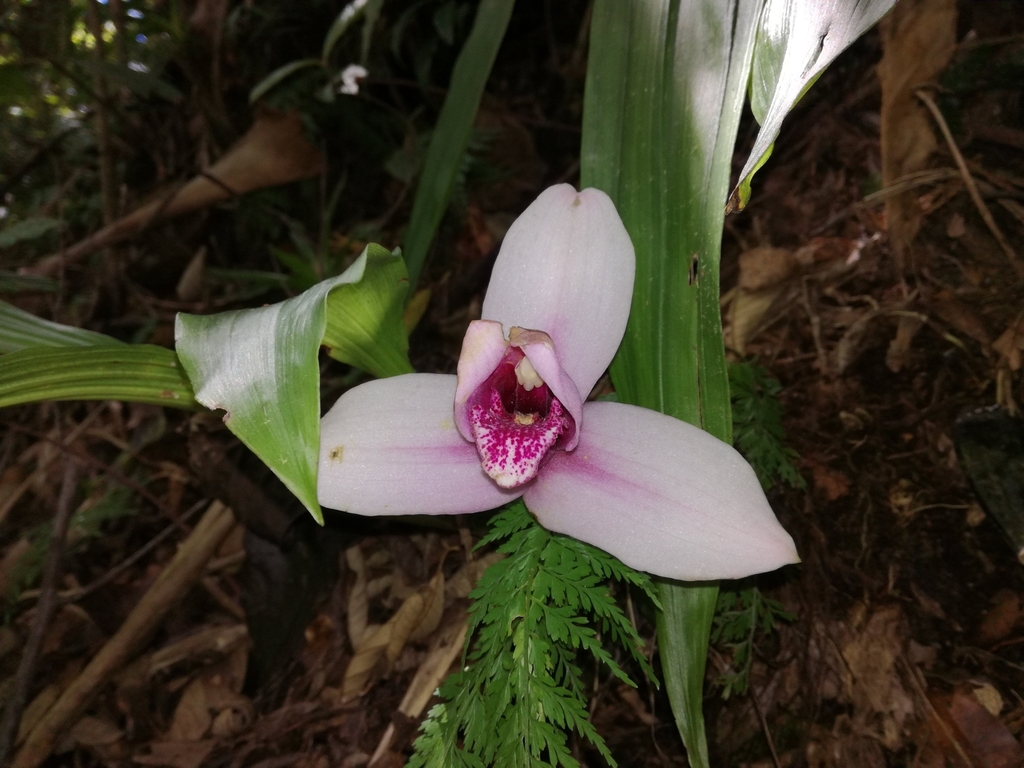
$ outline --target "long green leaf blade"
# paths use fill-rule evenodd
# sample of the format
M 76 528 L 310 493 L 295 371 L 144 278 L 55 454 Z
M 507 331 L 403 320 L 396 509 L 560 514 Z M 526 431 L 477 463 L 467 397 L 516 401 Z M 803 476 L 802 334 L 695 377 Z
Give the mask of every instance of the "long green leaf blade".
M 0 407 L 51 400 L 120 400 L 161 405 L 185 409 L 199 409 L 189 381 L 173 350 L 151 345 L 118 345 L 84 347 L 39 347 L 23 349 L 0 357 Z
M 455 64 L 448 92 L 430 143 L 415 198 L 403 246 L 411 285 L 416 285 L 430 246 L 448 204 L 471 136 L 472 128 L 483 92 L 514 7 L 514 0 L 483 0 L 478 9 L 471 32 Z
M 124 345 L 119 340 L 106 335 L 42 319 L 24 311 L 4 301 L 0 301 L 0 355 L 28 348 L 39 347 L 74 347 Z
M 594 11 L 585 102 L 582 159 L 582 185 L 602 188 L 614 198 L 637 252 L 637 273 L 632 311 L 623 344 L 611 368 L 620 400 L 653 408 L 701 426 L 724 441 L 730 438 L 729 396 L 719 311 L 719 255 L 730 160 L 752 55 L 754 22 L 760 9 L 760 0 L 715 3 L 597 0 Z M 663 608 L 658 624 L 664 675 L 678 727 L 695 766 L 708 766 L 702 709 L 702 691 L 709 633 L 718 589 L 717 584 L 660 583 Z

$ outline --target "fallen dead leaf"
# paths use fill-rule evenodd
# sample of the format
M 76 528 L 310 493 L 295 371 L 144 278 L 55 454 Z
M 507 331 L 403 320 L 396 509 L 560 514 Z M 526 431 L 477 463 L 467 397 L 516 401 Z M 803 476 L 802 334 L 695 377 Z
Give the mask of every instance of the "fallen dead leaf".
M 970 690 L 957 689 L 951 695 L 929 694 L 933 709 L 933 732 L 936 740 L 943 749 L 947 758 L 957 765 L 962 764 L 961 754 L 966 754 L 974 768 L 1015 768 L 1024 762 L 1024 749 L 1005 725 L 978 702 Z M 936 715 L 942 722 L 934 722 Z
M 754 292 L 779 285 L 795 273 L 799 265 L 793 253 L 787 249 L 767 247 L 757 247 L 743 252 L 739 258 L 739 272 L 738 285 L 743 291 Z
M 123 737 L 124 733 L 117 725 L 109 720 L 92 716 L 84 716 L 70 729 L 69 736 L 76 744 L 83 746 L 103 746 L 115 743 Z
M 65 264 L 75 262 L 102 248 L 134 236 L 155 221 L 171 218 L 209 206 L 255 190 L 284 184 L 319 174 L 324 164 L 319 148 L 307 141 L 299 112 L 281 112 L 265 109 L 258 114 L 252 126 L 224 156 L 201 174 L 194 177 L 179 189 L 162 195 L 58 254 L 46 257 L 26 271 L 34 275 L 52 276 Z
M 992 600 L 992 607 L 985 615 L 976 633 L 976 641 L 980 646 L 987 647 L 1007 638 L 1024 617 L 1024 604 L 1018 594 L 1007 589 L 996 593 Z
M 820 462 L 810 459 L 804 459 L 801 463 L 811 469 L 813 483 L 816 490 L 822 492 L 828 501 L 834 501 L 848 494 L 850 483 L 849 479 L 843 472 L 831 468 Z
M 1020 315 L 992 345 L 993 349 L 1000 354 L 1012 372 L 1020 370 L 1024 353 L 1024 315 Z
M 929 311 L 957 331 L 986 347 L 991 344 L 991 336 L 982 318 L 972 309 L 951 296 L 945 295 L 940 295 L 935 297 L 928 302 Z
M 913 699 L 904 687 L 897 668 L 897 662 L 905 647 L 909 631 L 906 620 L 899 606 L 892 605 L 879 608 L 865 618 L 863 608 L 855 612 L 851 625 L 853 633 L 841 646 L 841 652 L 847 667 L 844 680 L 847 698 L 853 703 L 854 730 L 864 734 L 873 733 L 887 749 L 897 749 L 904 743 L 904 725 L 914 713 Z
M 983 683 L 972 690 L 972 694 L 977 701 L 994 717 L 998 717 L 1004 707 L 1004 701 L 1002 696 L 996 688 L 990 683 Z
M 429 583 L 406 598 L 390 620 L 366 636 L 347 667 L 342 684 L 342 701 L 348 701 L 359 695 L 380 674 L 387 674 L 408 642 L 425 638 L 435 630 L 440 620 L 444 603 L 444 574 L 439 570 Z
M 903 369 L 909 360 L 911 343 L 918 332 L 924 325 L 924 321 L 916 315 L 901 315 L 898 320 L 896 334 L 888 348 L 885 360 L 887 368 L 896 374 Z
M 152 742 L 149 746 L 149 752 L 145 754 L 136 754 L 131 758 L 134 763 L 151 766 L 161 766 L 165 768 L 200 768 L 206 761 L 215 746 L 215 741 L 211 739 L 200 741 L 190 741 L 180 742 L 166 741 Z
M 235 681 L 225 678 L 218 670 L 206 672 L 189 683 L 184 690 L 176 708 L 166 738 L 171 742 L 198 741 L 210 732 L 216 721 L 221 732 L 213 735 L 230 736 L 247 727 L 253 720 L 255 712 L 251 700 L 234 690 Z M 232 713 L 218 720 L 225 711 Z
M 937 145 L 928 114 L 915 97 L 915 89 L 933 80 L 947 65 L 955 49 L 957 12 L 955 0 L 902 0 L 880 23 L 883 55 L 877 69 L 882 93 L 880 137 L 883 187 L 893 186 L 900 178 L 924 169 Z M 886 217 L 893 254 L 900 269 L 906 267 L 908 250 L 920 226 L 923 211 L 913 191 L 890 196 L 886 201 Z

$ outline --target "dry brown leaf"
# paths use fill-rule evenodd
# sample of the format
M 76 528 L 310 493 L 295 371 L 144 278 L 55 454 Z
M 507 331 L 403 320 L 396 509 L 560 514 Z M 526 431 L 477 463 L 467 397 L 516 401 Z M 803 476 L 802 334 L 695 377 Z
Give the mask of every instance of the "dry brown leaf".
M 992 607 L 985 615 L 976 633 L 976 641 L 980 646 L 987 647 L 1008 637 L 1024 617 L 1024 604 L 1018 594 L 1006 588 L 996 593 L 992 600 Z
M 429 583 L 407 598 L 389 621 L 367 636 L 348 665 L 342 684 L 342 697 L 345 702 L 359 696 L 379 673 L 387 674 L 409 640 L 423 639 L 435 630 L 440 620 L 444 602 L 444 574 L 439 570 Z
M 254 709 L 250 700 L 233 689 L 234 681 L 226 679 L 219 671 L 209 671 L 190 682 L 183 692 L 166 735 L 167 741 L 198 741 L 206 735 L 222 713 L 229 710 L 233 712 L 220 722 L 219 728 L 225 729 L 242 722 L 240 730 L 248 726 L 253 721 Z M 239 731 L 225 732 L 217 735 L 232 735 Z
M 1024 353 L 1024 315 L 1020 315 L 993 344 L 992 348 L 1001 355 L 1003 359 L 1012 371 L 1020 370 Z
M 903 686 L 897 668 L 897 661 L 903 651 L 908 635 L 907 623 L 899 606 L 892 605 L 878 609 L 864 620 L 857 616 L 850 622 L 853 633 L 840 648 L 847 667 L 844 677 L 847 696 L 853 704 L 855 729 L 862 733 L 874 732 L 883 745 L 890 749 L 897 749 L 903 744 L 905 723 L 914 712 L 913 699 Z
M 737 289 L 732 295 L 727 316 L 726 344 L 740 355 L 745 353 L 747 344 L 761 329 L 767 315 L 786 290 L 785 286 L 775 286 L 764 290 L 753 292 Z
M 973 310 L 951 296 L 940 295 L 928 302 L 929 311 L 957 331 L 987 347 L 992 341 L 988 330 L 982 318 Z
M 69 738 L 75 743 L 82 746 L 103 746 L 115 743 L 123 737 L 124 733 L 117 725 L 108 720 L 91 716 L 84 716 L 70 729 Z
M 996 688 L 991 684 L 986 682 L 972 689 L 972 694 L 977 701 L 994 717 L 998 717 L 1004 707 L 1005 703 L 1002 696 Z
M 132 761 L 137 764 L 170 768 L 201 768 L 204 764 L 215 746 L 215 741 L 211 739 L 200 741 L 190 741 L 182 742 L 166 741 L 152 742 L 149 746 L 149 754 L 137 754 L 132 757 Z
M 796 272 L 799 265 L 793 253 L 787 249 L 768 247 L 756 247 L 743 252 L 739 258 L 739 271 L 738 286 L 745 291 L 758 291 L 777 286 L 785 281 Z
M 815 488 L 823 493 L 828 501 L 834 501 L 846 495 L 849 491 L 850 480 L 842 471 L 832 469 L 817 461 L 807 459 L 803 463 L 811 468 L 813 483 Z
M 878 311 L 868 310 L 857 319 L 852 322 L 841 337 L 832 354 L 832 368 L 836 373 L 841 374 L 858 358 L 863 349 L 863 343 L 871 322 L 878 316 Z
M 448 600 L 466 598 L 475 587 L 478 580 L 490 566 L 506 557 L 506 555 L 496 552 L 492 552 L 466 563 L 445 582 L 445 596 Z
M 387 651 L 389 660 L 393 663 L 399 656 L 407 641 L 421 641 L 430 635 L 437 627 L 440 621 L 444 605 L 444 577 L 440 569 L 428 585 L 405 600 L 400 608 L 389 622 L 395 626 Z
M 933 719 L 933 734 L 947 756 L 956 765 L 962 764 L 961 753 L 966 754 L 974 768 L 1015 768 L 1024 762 L 1024 749 L 1005 725 L 978 702 L 971 690 L 958 689 L 950 695 L 928 694 L 935 714 L 942 722 L 937 722 Z
M 240 647 L 248 650 L 248 630 L 244 622 L 234 624 L 222 624 L 206 627 L 188 636 L 172 642 L 152 654 L 149 658 L 146 674 L 152 677 L 177 665 L 192 660 L 202 660 L 207 663 L 212 655 L 219 656 L 234 652 Z
M 902 0 L 880 24 L 884 55 L 877 69 L 882 91 L 881 124 L 882 180 L 885 187 L 891 186 L 902 177 L 924 169 L 937 144 L 928 114 L 915 97 L 915 89 L 931 81 L 946 67 L 955 49 L 956 15 L 956 0 Z M 906 253 L 920 226 L 922 211 L 915 192 L 906 192 L 886 199 L 886 216 L 891 248 L 901 270 L 907 262 Z
M 202 678 L 198 678 L 187 685 L 176 707 L 170 727 L 165 735 L 169 741 L 179 742 L 184 741 L 197 741 L 206 735 L 212 723 L 212 717 L 206 696 L 206 687 Z
M 897 373 L 905 366 L 909 359 L 911 343 L 913 339 L 924 324 L 923 320 L 915 315 L 901 315 L 898 321 L 896 334 L 889 346 L 886 356 L 886 365 L 892 372 Z
M 18 571 L 18 567 L 22 559 L 32 548 L 31 543 L 26 537 L 22 537 L 9 546 L 0 560 L 0 598 L 6 599 L 13 578 Z
M 56 274 L 63 264 L 72 263 L 102 248 L 133 236 L 155 221 L 170 218 L 207 207 L 245 193 L 314 176 L 322 171 L 323 159 L 319 149 L 306 139 L 300 115 L 296 112 L 281 112 L 262 110 L 257 116 L 252 126 L 220 160 L 175 191 L 157 196 L 152 201 L 60 253 L 46 257 L 28 271 L 33 274 L 46 276 Z
M 349 593 L 346 615 L 349 639 L 353 650 L 358 652 L 367 636 L 369 600 L 365 562 L 360 547 L 357 545 L 345 550 L 345 558 L 349 568 L 356 573 L 356 581 Z

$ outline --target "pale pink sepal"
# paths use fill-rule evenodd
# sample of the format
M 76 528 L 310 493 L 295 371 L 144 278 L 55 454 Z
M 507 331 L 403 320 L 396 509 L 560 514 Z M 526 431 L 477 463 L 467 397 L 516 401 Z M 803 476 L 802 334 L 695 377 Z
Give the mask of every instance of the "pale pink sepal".
M 519 347 L 542 380 L 546 383 L 554 397 L 558 399 L 566 411 L 573 417 L 575 429 L 568 435 L 563 448 L 571 451 L 576 447 L 583 422 L 583 403 L 580 393 L 573 380 L 560 364 L 553 342 L 547 334 L 535 331 L 526 331 L 516 328 L 510 334 L 510 344 Z
M 369 382 L 346 392 L 322 419 L 317 498 L 323 506 L 362 515 L 448 514 L 472 513 L 495 508 L 520 496 L 519 492 L 502 490 L 483 472 L 476 447 L 461 436 L 455 426 L 452 409 L 456 386 L 456 376 L 431 374 L 411 374 Z
M 750 466 L 733 448 L 697 428 L 654 411 L 616 403 L 587 403 L 584 407 L 586 427 L 574 452 L 555 452 L 523 495 L 527 506 L 547 529 L 583 540 L 609 552 L 632 567 L 670 578 L 692 581 L 739 578 L 799 561 L 792 539 L 776 519 Z
M 463 437 L 470 441 L 474 439 L 468 415 L 467 400 L 493 372 L 501 360 L 509 346 L 501 323 L 494 321 L 478 320 L 470 323 L 463 341 L 462 349 L 458 363 L 458 382 L 454 400 L 454 409 L 456 425 Z
M 511 226 L 502 244 L 483 305 L 482 317 L 503 323 L 506 335 L 513 326 L 547 332 L 552 338 L 562 366 L 575 383 L 581 397 L 585 399 L 610 362 L 622 339 L 629 313 L 635 272 L 635 258 L 632 244 L 612 201 L 602 192 L 591 188 L 578 193 L 565 183 L 545 190 Z

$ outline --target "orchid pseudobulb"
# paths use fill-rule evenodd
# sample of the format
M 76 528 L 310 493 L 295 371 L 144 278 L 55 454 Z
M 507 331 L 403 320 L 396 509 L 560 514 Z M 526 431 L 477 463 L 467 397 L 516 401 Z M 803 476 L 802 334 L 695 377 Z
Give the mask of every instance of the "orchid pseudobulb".
M 690 580 L 738 578 L 798 561 L 793 541 L 776 519 L 750 466 L 733 448 L 694 426 L 657 412 L 625 404 L 583 401 L 612 360 L 624 333 L 632 295 L 636 259 L 631 242 L 611 200 L 600 191 L 561 185 L 547 189 L 512 225 L 502 245 L 482 309 L 482 319 L 471 324 L 464 339 L 457 375 L 413 374 L 369 382 L 346 392 L 322 420 L 318 491 L 321 505 L 363 515 L 452 514 L 490 510 L 520 496 L 543 526 L 603 548 L 632 567 L 666 577 Z

